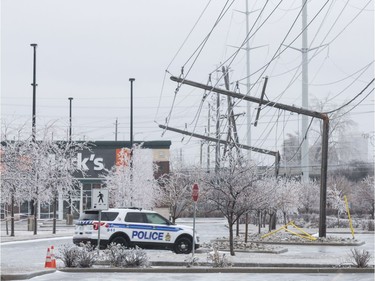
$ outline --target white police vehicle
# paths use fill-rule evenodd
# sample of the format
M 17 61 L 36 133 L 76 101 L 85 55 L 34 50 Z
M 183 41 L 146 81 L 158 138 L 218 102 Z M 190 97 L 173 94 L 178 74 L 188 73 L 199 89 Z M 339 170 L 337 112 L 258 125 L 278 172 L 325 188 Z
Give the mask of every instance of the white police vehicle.
M 75 232 L 73 238 L 73 243 L 77 244 L 90 242 L 93 246 L 98 244 L 98 230 L 100 226 L 100 248 L 104 248 L 112 243 L 121 244 L 127 247 L 131 247 L 138 246 L 142 248 L 165 249 L 173 250 L 177 254 L 187 254 L 192 251 L 193 243 L 193 231 L 192 227 L 174 224 L 156 212 L 137 208 L 115 208 L 101 211 L 101 222 L 99 227 L 99 210 L 85 210 L 76 223 Z M 199 248 L 199 237 L 195 234 L 195 249 Z

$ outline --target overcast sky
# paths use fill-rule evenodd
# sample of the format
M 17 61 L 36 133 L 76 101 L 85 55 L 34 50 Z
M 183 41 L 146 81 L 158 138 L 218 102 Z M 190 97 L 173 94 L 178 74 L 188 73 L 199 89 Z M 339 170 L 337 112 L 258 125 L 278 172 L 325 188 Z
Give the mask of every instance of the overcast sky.
M 215 70 L 223 64 L 230 67 L 231 89 L 239 82 L 238 92 L 246 93 L 246 53 L 242 49 L 233 57 L 246 35 L 245 0 L 230 1 L 144 0 L 131 1 L 127 0 L 1 0 L 1 120 L 14 129 L 26 123 L 27 133 L 31 133 L 33 50 L 29 43 L 37 43 L 37 130 L 53 122 L 60 129 L 55 132 L 55 138 L 66 139 L 69 125 L 69 97 L 73 97 L 73 140 L 115 140 L 115 122 L 118 117 L 118 140 L 129 140 L 130 77 L 134 78 L 134 140 L 171 140 L 173 152 L 183 149 L 184 157 L 198 161 L 200 141 L 171 132 L 163 132 L 157 124 L 165 124 L 166 117 L 171 116 L 167 125 L 201 134 L 207 131 L 208 103 L 214 104 L 214 96 L 210 94 L 202 105 L 204 91 L 183 85 L 175 96 L 176 83 L 169 79 L 170 75 L 179 76 L 184 65 L 184 78 L 206 84 L 210 73 L 212 83 L 224 88 L 222 81 L 215 81 L 221 74 Z M 316 101 L 324 102 L 326 110 L 337 108 L 357 96 L 374 77 L 374 2 L 366 0 L 352 1 L 343 0 L 327 1 L 308 1 L 309 87 L 309 108 L 312 109 Z M 266 94 L 269 100 L 301 107 L 301 52 L 292 48 L 300 49 L 302 45 L 301 29 L 302 23 L 300 15 L 302 0 L 284 1 L 271 0 L 267 1 L 249 1 L 250 48 L 251 95 L 259 98 L 265 75 L 269 77 Z M 262 111 L 258 127 L 252 127 L 252 146 L 281 151 L 281 144 L 287 134 L 298 132 L 301 117 L 266 107 Z M 347 116 L 358 124 L 352 131 L 354 135 L 374 134 L 374 95 L 371 86 L 341 111 Z M 246 142 L 246 116 L 237 119 L 241 144 Z M 246 112 L 246 103 L 236 101 L 235 114 Z M 252 105 L 252 119 L 254 122 L 256 105 Z M 267 156 L 261 155 L 258 160 L 267 162 Z M 211 30 L 207 43 L 201 44 Z M 312 133 L 310 143 L 316 141 Z M 212 133 L 215 120 L 211 119 Z M 227 101 L 223 98 L 223 109 Z M 223 17 L 218 16 L 224 10 Z

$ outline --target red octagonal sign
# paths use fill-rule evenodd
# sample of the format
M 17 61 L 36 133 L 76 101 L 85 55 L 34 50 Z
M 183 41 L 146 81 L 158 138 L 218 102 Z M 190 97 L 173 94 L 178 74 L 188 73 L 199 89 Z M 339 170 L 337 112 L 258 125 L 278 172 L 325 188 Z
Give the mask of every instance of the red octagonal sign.
M 193 186 L 192 191 L 192 198 L 195 203 L 198 199 L 199 192 L 199 188 L 197 183 L 196 182 Z

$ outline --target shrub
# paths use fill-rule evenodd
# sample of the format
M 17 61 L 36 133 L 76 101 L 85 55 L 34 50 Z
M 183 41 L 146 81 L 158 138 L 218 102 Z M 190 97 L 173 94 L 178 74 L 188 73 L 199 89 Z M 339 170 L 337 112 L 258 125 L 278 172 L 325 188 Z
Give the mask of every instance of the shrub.
M 104 252 L 111 265 L 117 267 L 145 267 L 149 265 L 149 261 L 147 255 L 145 251 L 137 247 L 133 249 L 128 249 L 123 246 L 119 244 L 113 244 L 112 242 Z
M 80 244 L 81 248 L 75 245 L 66 244 L 59 246 L 58 251 L 56 258 L 62 260 L 66 268 L 67 267 L 79 267 L 83 268 L 92 267 L 95 262 L 97 258 L 94 248 L 90 243 L 86 244 Z
M 124 259 L 125 253 L 125 247 L 119 244 L 111 243 L 104 252 L 105 255 L 110 263 L 111 266 L 117 267 L 121 267 Z
M 59 247 L 56 255 L 56 259 L 61 259 L 66 267 L 77 267 L 78 261 L 78 256 L 79 248 L 76 246 L 75 245 L 73 246 L 69 244 L 64 244 Z
M 213 267 L 219 267 L 221 268 L 230 266 L 231 264 L 228 259 L 224 252 L 222 254 L 218 251 L 216 247 L 214 247 L 212 252 L 208 253 L 207 258 L 208 262 L 211 262 Z
M 371 253 L 365 250 L 361 251 L 356 249 L 351 249 L 351 258 L 352 264 L 356 266 L 358 268 L 364 268 L 368 266 L 368 262 L 370 261 L 371 257 Z
M 145 251 L 137 247 L 133 249 L 126 250 L 125 253 L 124 263 L 126 267 L 147 267 L 149 263 L 149 261 L 147 255 Z
M 80 244 L 81 248 L 79 248 L 77 259 L 77 266 L 83 268 L 87 268 L 92 267 L 95 262 L 97 259 L 97 255 L 94 250 L 94 246 L 93 246 L 89 243 L 85 244 Z
M 186 266 L 189 268 L 194 266 L 198 266 L 199 264 L 199 258 L 195 257 L 193 257 L 187 256 L 189 257 L 185 258 Z

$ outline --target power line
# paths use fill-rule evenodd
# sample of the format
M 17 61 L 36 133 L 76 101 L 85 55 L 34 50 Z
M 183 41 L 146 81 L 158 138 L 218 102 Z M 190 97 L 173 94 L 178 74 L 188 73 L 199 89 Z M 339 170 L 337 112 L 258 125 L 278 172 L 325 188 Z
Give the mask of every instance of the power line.
M 362 91 L 349 101 L 341 106 L 333 110 L 327 112 L 323 112 L 323 114 L 328 114 L 333 113 L 340 110 L 341 109 L 345 107 L 355 100 L 356 99 L 361 95 L 362 95 L 365 90 L 374 82 L 375 78 L 373 78 L 366 86 Z M 370 94 L 372 92 L 371 90 Z M 367 94 L 366 98 L 368 96 Z

